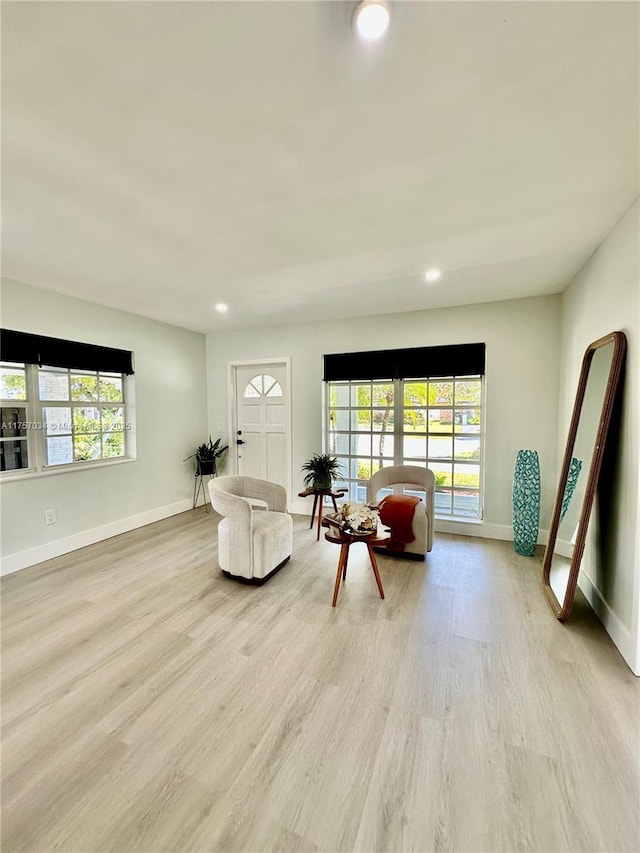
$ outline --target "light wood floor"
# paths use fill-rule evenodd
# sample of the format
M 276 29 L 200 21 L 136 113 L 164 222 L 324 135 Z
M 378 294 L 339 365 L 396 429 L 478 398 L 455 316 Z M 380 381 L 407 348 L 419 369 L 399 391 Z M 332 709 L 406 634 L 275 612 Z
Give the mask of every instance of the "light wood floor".
M 304 518 L 295 519 L 295 553 L 290 563 L 261 589 L 226 580 L 216 567 L 215 517 L 198 509 L 6 577 L 2 583 L 3 725 L 3 851 L 441 851 L 639 851 L 638 787 L 640 686 L 588 608 L 579 601 L 574 619 L 564 627 L 554 619 L 538 583 L 539 558 L 518 557 L 509 543 L 439 535 L 426 563 L 379 558 L 387 599 L 380 601 L 363 547 L 353 546 L 348 577 L 336 609 L 330 607 L 338 547 L 315 539 Z

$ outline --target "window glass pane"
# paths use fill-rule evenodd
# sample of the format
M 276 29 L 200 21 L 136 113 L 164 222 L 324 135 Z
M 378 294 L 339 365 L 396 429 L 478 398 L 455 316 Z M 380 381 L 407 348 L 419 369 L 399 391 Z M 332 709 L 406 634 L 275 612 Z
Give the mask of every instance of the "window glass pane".
M 436 492 L 452 485 L 452 464 L 449 464 L 441 462 L 429 462 L 428 467 L 434 472 Z
M 123 432 L 115 432 L 115 431 L 103 436 L 103 458 L 109 458 L 120 457 L 124 456 L 124 451 L 125 445 Z
M 14 440 L 0 441 L 0 471 L 9 471 L 25 469 L 29 467 L 28 458 L 28 448 L 26 439 L 18 439 Z
M 428 459 L 452 459 L 453 444 L 452 437 L 446 436 L 430 436 L 428 440 Z
M 372 438 L 370 433 L 363 433 L 359 434 L 351 435 L 350 440 L 350 451 L 351 455 L 366 457 L 370 457 L 372 450 Z
M 350 389 L 349 385 L 330 385 L 330 405 L 335 406 L 348 406 L 350 397 Z
M 74 407 L 73 412 L 73 422 L 74 432 L 79 433 L 97 432 L 100 431 L 100 410 L 94 407 Z
M 480 418 L 481 410 L 477 408 L 464 408 L 460 409 L 456 408 L 454 417 L 456 432 L 469 433 L 476 433 L 480 432 Z
M 405 408 L 403 417 L 404 429 L 405 433 L 410 432 L 425 432 L 427 428 L 427 413 L 425 409 L 409 409 Z
M 405 459 L 409 459 L 413 460 L 409 464 L 414 464 L 416 459 L 426 460 L 427 456 L 426 454 L 427 444 L 426 436 L 415 436 L 405 434 L 403 441 L 403 455 Z
M 99 396 L 101 401 L 108 402 L 120 402 L 123 398 L 123 391 L 122 393 L 123 384 L 122 377 L 108 376 L 101 374 L 99 380 Z
M 350 405 L 357 407 L 366 407 L 371 405 L 371 386 L 370 382 L 365 384 L 354 384 L 351 386 Z
M 480 461 L 480 439 L 473 437 L 464 437 L 456 436 L 454 440 L 454 451 L 456 460 Z
M 479 517 L 480 512 L 479 499 L 479 492 L 471 490 L 456 490 L 453 494 L 453 507 L 454 515 L 464 517 L 471 517 L 475 518 Z
M 372 472 L 372 463 L 370 459 L 357 459 L 357 471 L 356 475 L 358 480 L 369 480 L 371 476 Z
M 437 409 L 429 409 L 428 414 L 428 431 L 431 433 L 453 433 L 453 411 L 450 409 Z
M 46 439 L 46 453 L 47 459 L 46 464 L 50 466 L 64 464 L 68 464 L 73 462 L 73 448 L 71 435 L 67 436 L 62 436 Z
M 371 410 L 351 410 L 351 430 L 358 431 L 371 431 Z
M 348 410 L 335 409 L 330 411 L 330 429 L 336 431 L 334 430 L 348 431 L 350 423 L 350 414 Z
M 277 381 L 266 391 L 266 396 L 271 397 L 282 397 L 283 393 L 282 389 L 279 383 Z
M 394 428 L 394 414 L 393 409 L 375 409 L 373 412 L 373 432 L 392 432 Z
M 384 384 L 377 384 L 373 385 L 373 405 L 379 407 L 388 407 L 394 405 L 394 384 L 386 383 Z
M 71 374 L 70 380 L 71 382 L 71 399 L 75 401 L 83 401 L 94 402 L 98 400 L 98 381 L 97 374 Z
M 45 431 L 46 435 L 51 435 L 70 434 L 72 430 L 71 408 L 67 407 L 43 407 L 43 417 L 45 424 Z
M 101 458 L 101 438 L 100 434 L 91 434 L 89 435 L 74 435 L 73 439 L 74 461 L 83 461 L 96 460 Z
M 26 408 L 20 407 L 3 406 L 0 410 L 1 425 L 0 432 L 0 436 L 5 438 L 12 437 L 26 436 Z
M 26 400 L 26 376 L 24 368 L 16 367 L 11 367 L 7 365 L 0 366 L 0 392 L 2 399 L 17 400 Z
M 122 430 L 124 427 L 124 411 L 122 407 L 105 407 L 101 409 L 101 419 L 102 431 L 107 432 L 113 430 Z
M 349 479 L 358 479 L 358 460 L 354 458 L 346 460 L 341 460 L 343 469 L 347 475 Z
M 428 399 L 428 384 L 425 382 L 404 382 L 404 406 L 426 406 Z
M 429 405 L 437 406 L 440 405 L 451 405 L 453 402 L 453 381 L 438 380 L 429 383 Z
M 468 487 L 474 489 L 479 489 L 479 465 L 472 465 L 456 464 L 454 469 L 453 484 L 456 487 Z
M 392 459 L 394 454 L 394 448 L 395 444 L 394 439 L 394 435 L 389 433 L 375 433 L 372 438 L 372 456 L 381 458 L 383 457 Z M 387 464 L 392 464 L 392 462 L 387 462 Z
M 449 516 L 453 514 L 452 503 L 452 494 L 451 489 L 441 488 L 436 490 L 434 498 L 435 512 L 437 516 Z
M 43 401 L 65 401 L 69 400 L 69 376 L 67 372 L 50 372 L 41 370 L 38 375 L 39 389 L 39 399 Z
M 258 396 L 262 396 L 263 388 L 263 378 L 262 374 L 254 376 L 250 381 L 247 387 L 247 391 L 245 393 L 246 397 Z
M 329 445 L 331 455 L 348 455 L 350 450 L 350 437 L 349 433 L 341 434 L 332 433 L 330 437 L 330 441 Z
M 455 384 L 455 401 L 457 405 L 464 404 L 477 406 L 481 404 L 481 384 L 480 380 L 458 380 Z

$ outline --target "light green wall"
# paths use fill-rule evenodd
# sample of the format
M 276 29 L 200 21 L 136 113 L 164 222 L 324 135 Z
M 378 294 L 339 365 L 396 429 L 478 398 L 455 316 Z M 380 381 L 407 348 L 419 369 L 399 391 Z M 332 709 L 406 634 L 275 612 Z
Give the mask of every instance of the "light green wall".
M 123 520 L 140 517 L 140 522 L 189 507 L 193 480 L 192 467 L 182 461 L 206 437 L 205 370 L 205 339 L 203 335 L 24 284 L 3 280 L 1 294 L 2 327 L 133 350 L 135 359 L 135 413 L 137 461 L 126 464 L 63 472 L 1 483 L 2 512 L 2 557 L 27 551 L 45 558 L 57 551 L 43 548 L 57 541 L 78 547 L 78 536 L 103 527 L 110 536 Z M 57 511 L 57 524 L 47 527 L 44 523 L 44 510 L 53 508 Z

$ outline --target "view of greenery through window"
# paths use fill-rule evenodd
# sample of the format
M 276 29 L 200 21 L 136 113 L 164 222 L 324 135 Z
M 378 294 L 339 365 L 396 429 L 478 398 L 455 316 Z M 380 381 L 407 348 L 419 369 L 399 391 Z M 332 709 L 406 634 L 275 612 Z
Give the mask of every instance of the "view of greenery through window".
M 441 516 L 481 518 L 482 378 L 477 376 L 417 380 L 330 382 L 328 390 L 328 450 L 340 460 L 343 476 L 341 484 L 347 486 L 352 500 L 364 501 L 367 480 L 378 468 L 398 464 L 426 464 L 434 472 L 436 483 L 436 513 Z
M 113 459 L 126 456 L 126 427 L 124 389 L 124 378 L 122 374 L 67 370 L 63 368 L 31 365 L 1 364 L 0 369 L 2 404 L 2 433 L 0 437 L 0 450 L 2 454 L 2 470 L 16 470 L 33 467 L 33 458 L 41 458 L 42 465 L 47 467 L 83 462 Z M 28 400 L 29 387 L 37 389 L 37 400 Z M 16 406 L 15 401 L 24 401 L 24 406 Z M 38 442 L 38 447 L 28 444 Z

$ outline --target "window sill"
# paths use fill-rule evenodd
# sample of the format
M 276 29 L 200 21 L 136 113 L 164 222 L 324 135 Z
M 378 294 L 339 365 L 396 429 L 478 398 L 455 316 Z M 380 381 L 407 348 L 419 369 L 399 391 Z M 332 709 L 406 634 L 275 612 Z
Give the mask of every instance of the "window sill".
M 473 525 L 483 525 L 483 520 L 466 516 L 441 515 L 435 514 L 434 520 L 441 522 L 448 522 L 463 523 Z
M 74 473 L 80 471 L 91 470 L 116 466 L 131 463 L 137 461 L 135 457 L 128 457 L 111 461 L 103 461 L 68 465 L 57 467 L 48 468 L 36 471 L 28 471 L 24 473 L 11 473 L 7 472 L 0 474 L 0 483 L 21 481 L 30 479 L 53 476 L 68 473 Z

